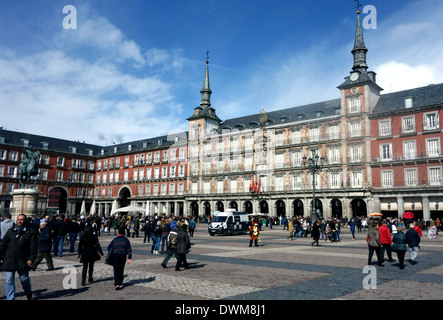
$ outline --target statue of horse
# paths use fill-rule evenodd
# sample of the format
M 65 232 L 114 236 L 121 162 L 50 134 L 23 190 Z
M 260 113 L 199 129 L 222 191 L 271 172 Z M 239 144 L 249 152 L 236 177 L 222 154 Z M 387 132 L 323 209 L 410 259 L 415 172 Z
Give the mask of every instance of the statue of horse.
M 29 183 L 30 179 L 38 174 L 38 164 L 40 160 L 41 155 L 39 151 L 35 151 L 32 147 L 25 149 L 25 158 L 21 164 L 20 162 L 19 169 L 19 175 L 20 187 L 21 189 L 25 188 L 26 183 Z

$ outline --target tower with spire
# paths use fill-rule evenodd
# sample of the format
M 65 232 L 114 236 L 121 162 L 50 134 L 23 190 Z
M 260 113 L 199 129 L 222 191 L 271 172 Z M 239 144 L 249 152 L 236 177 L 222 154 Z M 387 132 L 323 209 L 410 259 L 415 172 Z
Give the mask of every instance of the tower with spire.
M 195 140 L 204 137 L 209 132 L 214 129 L 218 130 L 219 127 L 222 121 L 217 117 L 215 109 L 211 105 L 211 98 L 212 92 L 210 88 L 209 69 L 209 56 L 207 51 L 206 67 L 202 90 L 200 91 L 201 97 L 200 105 L 194 108 L 194 112 L 192 116 L 187 119 L 190 125 L 190 139 Z

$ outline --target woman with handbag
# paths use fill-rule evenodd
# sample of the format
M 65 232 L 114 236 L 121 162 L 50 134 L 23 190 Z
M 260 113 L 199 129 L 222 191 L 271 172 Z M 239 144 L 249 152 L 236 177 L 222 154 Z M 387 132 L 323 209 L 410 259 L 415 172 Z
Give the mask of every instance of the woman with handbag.
M 378 262 L 378 266 L 384 266 L 382 261 L 381 258 L 381 250 L 380 235 L 378 229 L 379 226 L 377 222 L 373 222 L 372 227 L 368 230 L 367 240 L 369 252 L 368 259 L 368 265 L 372 265 L 372 257 L 375 250 L 377 256 Z
M 396 252 L 399 260 L 399 267 L 400 269 L 404 269 L 404 262 L 405 254 L 407 250 L 406 241 L 406 236 L 403 232 L 403 228 L 401 227 L 397 227 L 397 233 L 393 235 L 392 243 L 393 241 L 393 246 L 392 251 Z
M 86 275 L 89 274 L 88 281 L 89 283 L 93 283 L 93 277 L 94 265 L 95 261 L 100 260 L 101 256 L 104 254 L 100 245 L 97 235 L 93 231 L 91 226 L 87 225 L 80 239 L 78 250 L 78 254 L 80 258 L 80 263 L 84 264 L 83 265 L 82 274 L 82 280 L 81 285 L 84 286 L 86 285 Z

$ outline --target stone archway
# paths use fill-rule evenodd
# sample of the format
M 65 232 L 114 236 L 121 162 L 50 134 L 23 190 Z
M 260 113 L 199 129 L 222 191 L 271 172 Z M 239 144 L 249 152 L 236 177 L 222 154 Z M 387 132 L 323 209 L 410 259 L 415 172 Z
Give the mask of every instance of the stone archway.
M 269 208 L 268 204 L 266 200 L 261 200 L 259 204 L 260 212 L 258 213 L 269 213 Z
M 64 188 L 60 187 L 54 187 L 49 190 L 48 195 L 48 201 L 47 205 L 48 209 L 56 210 L 60 213 L 66 213 L 66 211 L 68 207 L 68 196 L 67 192 Z
M 356 198 L 351 201 L 352 218 L 353 217 L 358 217 L 356 216 L 362 217 L 363 215 L 363 217 L 367 215 L 367 207 L 366 203 L 363 199 L 359 198 Z
M 286 215 L 286 205 L 284 201 L 280 199 L 275 202 L 275 210 L 277 217 L 285 217 Z
M 128 187 L 124 187 L 120 189 L 118 197 L 120 207 L 125 207 L 130 205 L 131 203 L 131 192 L 129 188 Z
M 304 216 L 304 205 L 302 201 L 303 200 L 297 199 L 293 201 L 293 216 Z
M 248 213 L 248 214 L 252 214 L 253 212 L 253 205 L 251 201 L 247 200 L 246 202 L 245 200 L 244 207 L 244 211 Z
M 343 217 L 342 202 L 337 198 L 333 198 L 330 203 L 331 213 L 331 217 L 339 219 Z

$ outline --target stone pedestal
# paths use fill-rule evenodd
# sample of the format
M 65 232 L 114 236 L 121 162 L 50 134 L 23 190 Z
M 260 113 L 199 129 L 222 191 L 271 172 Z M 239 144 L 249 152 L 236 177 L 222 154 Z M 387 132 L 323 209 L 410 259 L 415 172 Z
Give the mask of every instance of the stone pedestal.
M 13 193 L 13 201 L 11 214 L 12 216 L 12 221 L 16 222 L 16 217 L 20 214 L 24 214 L 28 217 L 34 218 L 36 214 L 37 210 L 38 198 L 40 191 L 33 189 L 16 189 Z

